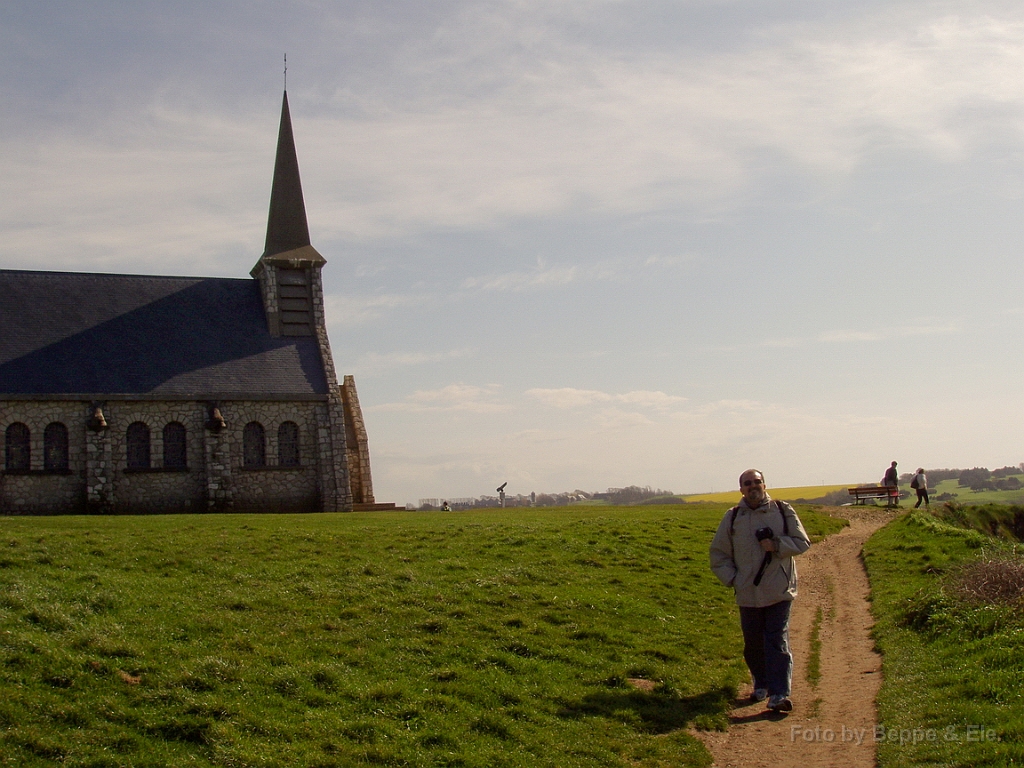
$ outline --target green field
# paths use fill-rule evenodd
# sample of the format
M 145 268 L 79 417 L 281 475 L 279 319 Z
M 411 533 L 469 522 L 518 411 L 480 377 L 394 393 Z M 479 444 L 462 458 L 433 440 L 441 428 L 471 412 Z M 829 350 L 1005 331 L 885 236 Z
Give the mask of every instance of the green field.
M 874 633 L 883 655 L 883 686 L 878 700 L 880 735 L 878 758 L 882 768 L 909 766 L 1003 766 L 1024 764 L 1024 604 L 1020 578 L 1009 602 L 965 597 L 963 583 L 990 588 L 999 582 L 991 568 L 972 578 L 969 563 L 982 565 L 1007 559 L 1022 571 L 1020 546 L 1007 540 L 1007 533 L 1024 510 L 1000 509 L 934 510 L 956 526 L 923 511 L 907 513 L 874 535 L 863 552 L 872 585 L 872 605 L 877 621 Z M 980 532 L 996 530 L 1001 539 Z
M 768 488 L 769 495 L 780 500 L 789 501 L 800 499 L 816 499 L 837 491 L 843 491 L 857 484 L 808 486 L 777 488 Z M 687 495 L 680 497 L 689 502 L 705 502 L 735 504 L 742 500 L 739 489 L 733 491 Z
M 687 727 L 723 727 L 730 697 L 746 677 L 732 596 L 707 571 L 707 546 L 726 504 L 657 507 L 583 507 L 436 513 L 3 518 L 0 554 L 0 766 L 707 766 L 711 758 Z M 865 550 L 884 665 L 879 722 L 889 736 L 879 746 L 880 766 L 1018 765 L 1024 762 L 1024 614 L 1020 605 L 974 604 L 957 597 L 956 578 L 965 563 L 1013 550 L 1006 539 L 1024 524 L 1024 509 L 936 507 L 933 515 L 912 511 L 873 536 Z M 842 524 L 801 507 L 801 517 L 815 539 Z
M 932 499 L 939 495 L 946 493 L 953 494 L 957 503 L 972 505 L 992 503 L 1011 504 L 1024 504 L 1024 490 L 1010 491 L 973 491 L 969 488 L 959 486 L 956 479 L 941 481 L 928 491 Z M 911 497 L 916 501 L 916 492 L 911 490 Z M 1024 475 L 1018 475 L 1017 478 L 1024 481 Z
M 732 595 L 708 572 L 707 547 L 725 506 L 615 507 L 433 513 L 3 518 L 0 539 L 0 765 L 139 766 L 702 766 L 711 758 L 686 727 L 722 727 L 727 704 L 745 674 Z M 839 522 L 801 512 L 813 536 L 838 528 Z

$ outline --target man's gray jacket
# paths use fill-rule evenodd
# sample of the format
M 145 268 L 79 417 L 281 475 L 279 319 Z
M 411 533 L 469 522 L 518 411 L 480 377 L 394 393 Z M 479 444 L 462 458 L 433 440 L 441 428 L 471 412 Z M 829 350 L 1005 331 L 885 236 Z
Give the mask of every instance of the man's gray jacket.
M 741 607 L 765 607 L 786 600 L 793 600 L 797 594 L 797 575 L 794 557 L 810 548 L 810 540 L 796 513 L 790 505 L 772 500 L 766 494 L 765 501 L 755 510 L 751 510 L 744 499 L 737 507 L 734 519 L 732 510 L 728 511 L 719 526 L 710 547 L 711 569 L 723 584 L 734 589 L 737 603 Z M 753 583 L 765 554 L 754 532 L 765 527 L 771 527 L 776 548 L 758 586 Z

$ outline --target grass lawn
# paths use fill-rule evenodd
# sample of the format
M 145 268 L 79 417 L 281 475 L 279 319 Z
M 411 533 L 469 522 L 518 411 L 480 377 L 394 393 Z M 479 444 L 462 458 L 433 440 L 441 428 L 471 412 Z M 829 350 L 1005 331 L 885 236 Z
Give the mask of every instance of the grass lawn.
M 733 598 L 709 573 L 706 547 L 726 507 L 689 505 L 426 513 L 2 518 L 0 525 L 0 765 L 197 766 L 703 766 L 711 760 L 687 726 L 720 727 L 729 698 L 745 675 Z M 801 510 L 807 530 L 818 535 L 840 524 Z
M 884 655 L 884 682 L 878 701 L 882 740 L 879 744 L 879 765 L 885 768 L 900 766 L 1000 766 L 1024 764 L 1024 603 L 1005 605 L 991 603 L 971 604 L 956 596 L 955 580 L 963 564 L 984 556 L 1012 551 L 1012 545 L 977 532 L 941 522 L 923 510 L 907 513 L 874 535 L 863 550 L 871 581 L 876 640 Z

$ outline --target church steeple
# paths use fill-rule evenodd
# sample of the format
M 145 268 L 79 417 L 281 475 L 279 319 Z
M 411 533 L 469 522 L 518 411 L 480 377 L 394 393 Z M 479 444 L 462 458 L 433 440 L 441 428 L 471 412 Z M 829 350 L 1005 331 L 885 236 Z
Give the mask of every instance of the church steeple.
M 259 280 L 269 329 L 274 336 L 314 335 L 322 322 L 323 297 L 320 271 L 326 261 L 311 244 L 299 173 L 286 90 L 283 101 L 264 253 L 252 270 L 251 275 Z
M 286 90 L 283 98 L 274 174 L 268 220 L 264 257 L 311 245 L 301 185 Z

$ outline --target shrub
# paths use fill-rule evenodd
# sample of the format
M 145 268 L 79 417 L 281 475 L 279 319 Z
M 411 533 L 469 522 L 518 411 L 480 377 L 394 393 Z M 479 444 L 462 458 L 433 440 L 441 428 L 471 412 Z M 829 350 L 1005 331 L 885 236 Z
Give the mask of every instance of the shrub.
M 966 603 L 974 605 L 989 604 L 1015 604 L 1024 609 L 1024 558 L 1006 554 L 985 556 L 967 563 L 950 575 L 950 590 L 953 596 Z

